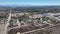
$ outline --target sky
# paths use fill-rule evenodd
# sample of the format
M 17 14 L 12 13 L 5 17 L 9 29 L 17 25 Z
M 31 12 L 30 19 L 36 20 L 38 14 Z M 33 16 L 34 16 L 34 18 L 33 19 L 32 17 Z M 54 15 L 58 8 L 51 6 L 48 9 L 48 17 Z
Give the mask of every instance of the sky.
M 10 5 L 8 6 L 16 5 L 21 6 L 30 5 L 37 6 L 41 6 L 48 5 L 46 6 L 51 5 L 60 5 L 60 0 L 0 0 L 0 5 Z

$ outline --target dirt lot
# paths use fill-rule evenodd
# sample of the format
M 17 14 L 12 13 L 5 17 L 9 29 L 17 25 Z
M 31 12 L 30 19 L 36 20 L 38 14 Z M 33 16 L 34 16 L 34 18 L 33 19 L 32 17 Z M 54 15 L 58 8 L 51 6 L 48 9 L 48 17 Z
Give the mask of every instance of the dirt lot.
M 0 24 L 0 34 L 3 34 L 5 24 Z

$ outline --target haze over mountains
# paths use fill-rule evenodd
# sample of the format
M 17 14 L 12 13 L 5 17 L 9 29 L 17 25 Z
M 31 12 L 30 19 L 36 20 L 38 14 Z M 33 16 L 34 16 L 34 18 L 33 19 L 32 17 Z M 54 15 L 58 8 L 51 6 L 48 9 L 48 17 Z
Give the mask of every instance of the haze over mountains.
M 27 5 L 18 5 L 20 6 L 16 5 L 11 5 L 13 6 L 5 5 L 0 5 L 0 8 L 9 8 L 20 7 L 26 7 L 24 8 L 29 7 L 33 8 L 31 7 L 39 8 L 37 7 L 44 8 L 60 8 L 60 6 L 39 6 Z

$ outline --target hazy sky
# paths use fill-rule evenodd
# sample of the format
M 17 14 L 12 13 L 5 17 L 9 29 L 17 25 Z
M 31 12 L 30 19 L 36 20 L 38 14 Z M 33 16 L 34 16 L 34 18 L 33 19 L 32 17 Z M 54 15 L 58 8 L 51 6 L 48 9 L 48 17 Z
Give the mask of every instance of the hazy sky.
M 23 5 L 60 5 L 60 0 L 0 0 L 0 5 L 20 5 L 18 6 Z

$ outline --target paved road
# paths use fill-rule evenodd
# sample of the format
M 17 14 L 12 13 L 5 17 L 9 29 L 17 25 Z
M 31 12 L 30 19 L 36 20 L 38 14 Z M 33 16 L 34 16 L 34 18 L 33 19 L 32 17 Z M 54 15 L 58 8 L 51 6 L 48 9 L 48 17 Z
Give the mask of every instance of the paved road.
M 8 25 L 9 25 L 9 21 L 11 20 L 11 10 L 8 18 L 7 21 L 7 23 L 5 24 L 0 24 L 0 34 L 6 34 Z

